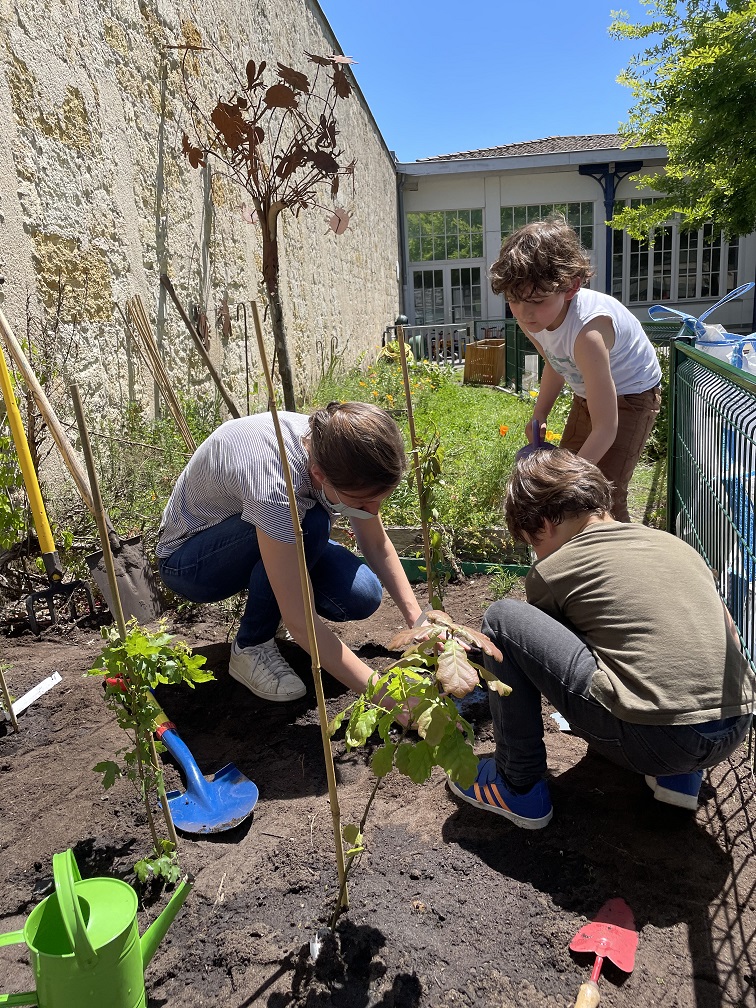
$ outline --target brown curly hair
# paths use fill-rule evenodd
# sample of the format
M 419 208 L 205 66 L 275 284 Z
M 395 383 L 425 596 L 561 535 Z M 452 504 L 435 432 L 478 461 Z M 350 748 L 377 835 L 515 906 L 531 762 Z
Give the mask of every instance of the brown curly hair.
M 505 516 L 508 529 L 514 540 L 524 541 L 523 532 L 532 540 L 543 530 L 545 519 L 558 526 L 567 518 L 586 513 L 601 514 L 611 512 L 611 484 L 594 464 L 565 449 L 557 448 L 535 452 L 518 461 L 507 486 L 505 501 Z
M 491 266 L 490 277 L 493 294 L 503 294 L 509 301 L 523 301 L 540 292 L 548 294 L 569 290 L 578 278 L 582 287 L 593 274 L 589 256 L 581 246 L 577 233 L 561 215 L 552 215 L 545 219 L 524 225 L 511 234 L 503 243 L 498 260 Z

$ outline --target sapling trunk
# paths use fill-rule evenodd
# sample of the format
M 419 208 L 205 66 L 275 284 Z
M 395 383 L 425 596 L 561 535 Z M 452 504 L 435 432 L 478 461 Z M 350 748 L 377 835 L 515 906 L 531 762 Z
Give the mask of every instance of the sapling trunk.
M 335 842 L 335 851 L 340 888 L 339 905 L 345 909 L 349 906 L 346 884 L 346 872 L 341 827 L 341 818 L 325 701 L 314 620 L 310 580 L 306 564 L 303 536 L 295 499 L 292 478 L 279 421 L 271 375 L 267 360 L 260 321 L 256 302 L 252 300 L 251 305 L 260 357 L 264 372 L 271 404 L 271 411 L 289 498 L 290 509 L 295 535 L 300 579 L 313 678 L 315 688 L 326 771 Z
M 70 389 L 90 486 L 90 491 L 94 505 L 93 512 L 99 533 L 107 575 L 113 603 L 113 615 L 122 641 L 126 639 L 127 632 L 124 614 L 119 592 L 112 553 L 98 481 L 94 464 L 94 460 L 77 384 L 72 384 Z M 166 795 L 163 777 L 153 737 L 151 731 L 146 739 L 142 737 L 140 728 L 135 726 L 135 733 L 137 737 L 137 752 L 140 747 L 140 742 L 146 742 L 150 757 L 158 794 L 166 824 L 169 840 L 177 848 L 178 840 Z M 159 845 L 149 804 L 151 799 L 145 788 L 144 801 L 155 847 L 155 853 L 159 853 Z

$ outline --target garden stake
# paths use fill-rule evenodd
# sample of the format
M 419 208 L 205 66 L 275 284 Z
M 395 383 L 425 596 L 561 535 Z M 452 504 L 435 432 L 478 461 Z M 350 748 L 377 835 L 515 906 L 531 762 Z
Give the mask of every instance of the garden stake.
M 134 615 L 141 622 L 152 620 L 161 613 L 161 604 L 156 582 L 139 537 L 121 540 L 112 525 L 109 518 L 104 515 L 108 538 L 118 560 L 117 573 L 122 589 L 121 602 L 125 597 L 129 615 Z M 96 519 L 95 508 L 86 472 L 73 448 L 66 432 L 52 407 L 4 315 L 0 309 L 0 332 L 29 390 L 85 505 Z M 100 563 L 102 557 L 96 553 L 86 558 L 92 574 L 107 603 L 111 603 L 108 577 L 98 577 L 103 573 Z
M 94 464 L 94 460 L 77 385 L 73 383 L 70 388 L 78 428 L 89 479 L 90 491 L 94 507 L 94 515 L 102 543 L 103 559 L 106 569 L 113 605 L 112 611 L 121 640 L 126 640 L 127 630 L 118 585 L 114 563 L 105 521 L 105 514 L 102 502 Z M 150 733 L 149 744 L 150 757 L 156 774 L 157 788 L 170 842 L 177 848 L 178 840 L 166 795 L 162 772 L 153 738 Z M 159 847 L 159 840 L 155 832 L 147 795 L 145 795 L 145 806 L 152 831 L 156 851 Z
M 127 311 L 136 343 L 173 417 L 177 427 L 190 453 L 194 453 L 197 445 L 189 429 L 179 403 L 174 393 L 154 339 L 143 301 L 138 294 L 127 300 Z
M 248 334 L 246 303 L 242 302 L 237 305 L 236 320 L 239 321 L 239 312 L 242 311 L 243 315 L 244 348 L 245 362 L 246 409 L 247 416 L 250 412 L 250 394 L 249 371 Z
M 403 382 L 408 413 L 408 421 L 414 470 L 418 493 L 423 544 L 426 567 L 426 576 L 428 587 L 429 601 L 432 594 L 432 573 L 430 543 L 430 536 L 427 517 L 423 504 L 424 496 L 424 490 L 421 472 L 419 449 L 416 436 L 409 378 L 406 357 L 406 345 L 404 335 L 404 325 L 407 321 L 406 316 L 398 316 L 395 327 L 398 342 Z
M 0 663 L 0 690 L 2 690 L 3 700 L 5 711 L 15 733 L 18 733 L 19 727 L 18 723 L 4 675 L 4 666 Z
M 292 478 L 279 421 L 271 375 L 268 365 L 256 301 L 252 301 L 251 306 L 261 362 L 263 367 L 270 400 L 272 416 L 278 442 L 282 466 L 285 477 L 296 541 L 298 562 L 311 660 L 312 671 L 315 688 L 325 763 L 335 842 L 335 850 L 340 888 L 339 903 L 344 910 L 348 908 L 348 894 L 346 886 L 346 873 L 341 826 L 341 818 L 333 759 L 315 630 L 309 577 L 306 564 L 302 531 L 295 500 Z
M 51 624 L 56 626 L 58 619 L 54 597 L 61 596 L 67 606 L 72 620 L 77 620 L 77 614 L 74 593 L 83 592 L 87 600 L 90 616 L 95 617 L 94 601 L 89 585 L 81 580 L 64 581 L 64 571 L 55 544 L 45 510 L 38 478 L 32 460 L 20 412 L 17 404 L 4 354 L 0 348 L 0 389 L 5 403 L 8 420 L 42 556 L 48 587 L 42 590 L 31 592 L 26 600 L 26 608 L 32 632 L 37 636 L 40 631 L 34 603 L 45 602 L 49 613 Z

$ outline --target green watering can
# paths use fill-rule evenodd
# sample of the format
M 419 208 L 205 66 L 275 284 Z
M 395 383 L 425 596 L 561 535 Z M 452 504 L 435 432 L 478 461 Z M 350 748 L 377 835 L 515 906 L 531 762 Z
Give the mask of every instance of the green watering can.
M 116 878 L 98 878 L 82 880 L 71 849 L 53 856 L 54 892 L 34 908 L 22 930 L 0 935 L 0 946 L 25 942 L 29 948 L 36 985 L 36 991 L 22 994 L 0 994 L 0 1006 L 36 1005 L 45 1008 L 146 1008 L 144 970 L 190 891 L 191 884 L 186 878 L 173 895 L 168 905 L 140 939 L 137 923 L 137 893 L 126 883 Z

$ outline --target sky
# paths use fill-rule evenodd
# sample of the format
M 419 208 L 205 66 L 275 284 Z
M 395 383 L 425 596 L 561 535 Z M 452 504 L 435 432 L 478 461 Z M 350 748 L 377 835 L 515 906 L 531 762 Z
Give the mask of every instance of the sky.
M 637 0 L 404 0 L 318 0 L 344 54 L 358 61 L 352 68 L 389 149 L 403 162 L 432 156 L 554 136 L 614 133 L 633 103 L 630 89 L 616 83 L 616 78 L 642 43 L 612 40 L 607 33 L 613 7 L 628 11 L 632 20 L 643 21 L 647 17 Z

